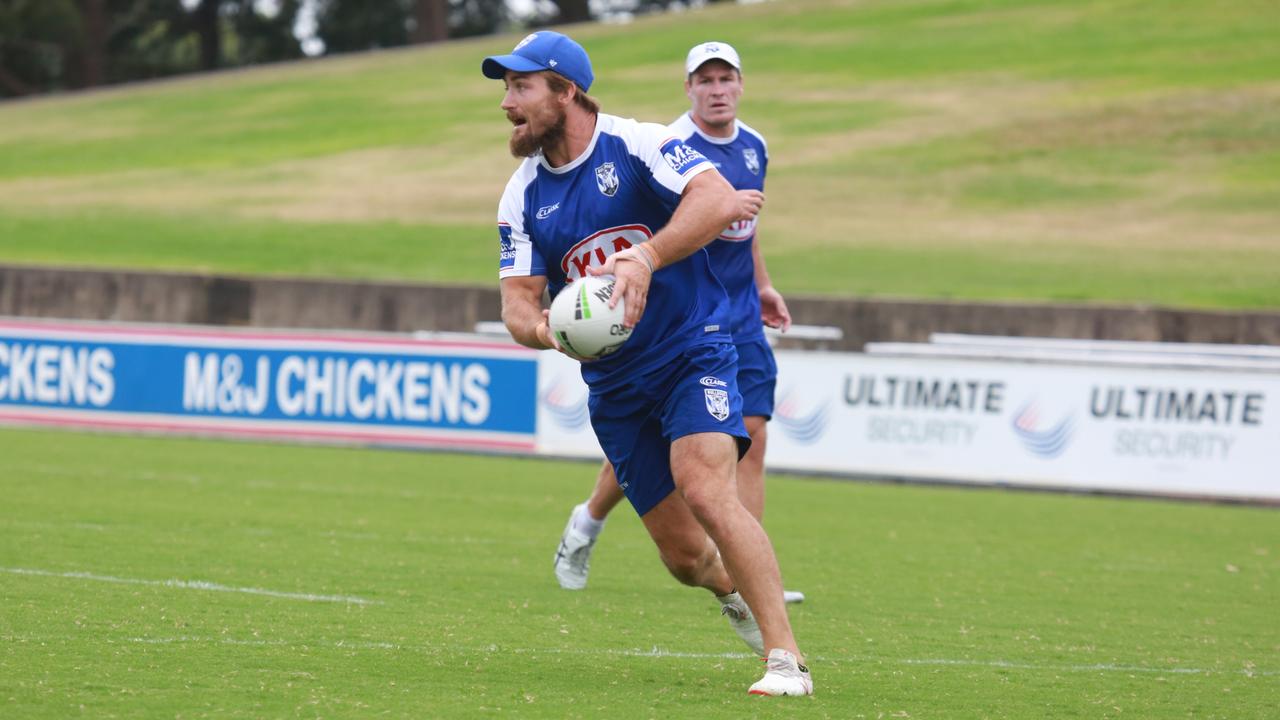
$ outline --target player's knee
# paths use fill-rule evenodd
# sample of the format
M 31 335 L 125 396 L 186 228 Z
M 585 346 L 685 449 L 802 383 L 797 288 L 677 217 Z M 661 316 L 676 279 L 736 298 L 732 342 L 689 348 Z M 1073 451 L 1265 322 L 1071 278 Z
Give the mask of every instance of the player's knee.
M 705 565 L 705 560 L 700 553 L 677 550 L 673 551 L 663 551 L 662 559 L 669 572 L 678 580 L 684 584 L 693 586 L 698 584 L 703 569 Z
M 723 511 L 723 507 L 726 500 L 723 493 L 717 488 L 705 483 L 695 487 L 683 488 L 682 494 L 685 501 L 694 515 L 704 527 L 711 522 Z

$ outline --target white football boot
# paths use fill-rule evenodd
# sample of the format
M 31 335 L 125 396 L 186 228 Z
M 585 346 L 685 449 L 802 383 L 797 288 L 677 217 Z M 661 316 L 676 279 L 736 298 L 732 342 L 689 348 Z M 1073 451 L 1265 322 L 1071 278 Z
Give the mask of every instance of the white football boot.
M 805 696 L 813 694 L 813 684 L 807 667 L 799 663 L 795 655 L 786 650 L 775 648 L 768 653 L 766 674 L 749 688 L 749 694 L 771 696 Z
M 784 602 L 788 604 L 796 604 L 804 602 L 806 598 L 803 592 L 798 591 L 784 590 Z
M 574 528 L 574 517 L 579 508 L 575 507 L 563 532 L 554 560 L 554 570 L 560 586 L 565 589 L 576 590 L 583 589 L 587 583 L 590 558 L 596 539 Z
M 717 596 L 722 604 L 722 615 L 728 617 L 731 627 L 757 656 L 764 657 L 763 641 L 759 627 L 747 603 L 743 600 L 738 592 L 735 591 L 725 596 Z

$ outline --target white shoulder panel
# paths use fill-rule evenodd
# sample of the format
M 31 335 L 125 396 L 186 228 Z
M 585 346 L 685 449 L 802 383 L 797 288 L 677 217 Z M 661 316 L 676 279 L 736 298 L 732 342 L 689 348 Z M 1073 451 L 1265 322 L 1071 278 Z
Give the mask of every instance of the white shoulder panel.
M 534 259 L 534 249 L 525 225 L 525 190 L 536 177 L 537 169 L 537 159 L 525 159 L 513 174 L 507 184 L 500 202 L 498 212 L 498 223 L 500 238 L 500 255 L 499 278 L 533 275 Z

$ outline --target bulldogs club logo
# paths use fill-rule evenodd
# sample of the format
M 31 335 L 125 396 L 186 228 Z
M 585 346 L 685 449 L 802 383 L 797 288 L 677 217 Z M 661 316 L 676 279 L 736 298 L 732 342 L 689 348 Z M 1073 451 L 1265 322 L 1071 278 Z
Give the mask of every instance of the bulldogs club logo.
M 1052 459 L 1062 454 L 1072 438 L 1074 427 L 1074 418 L 1070 415 L 1065 416 L 1055 424 L 1045 426 L 1040 417 L 1041 413 L 1036 400 L 1031 400 L 1023 406 L 1011 421 L 1012 429 L 1025 448 L 1033 454 L 1046 459 Z
M 748 170 L 753 174 L 758 175 L 761 168 L 758 154 L 754 148 L 745 148 L 743 151 L 743 159 Z
M 721 389 L 711 388 L 704 388 L 704 392 L 706 408 L 710 415 L 719 421 L 723 422 L 729 417 L 730 413 L 729 397 L 727 391 Z
M 608 197 L 613 197 L 616 193 L 619 187 L 619 182 L 614 163 L 610 162 L 606 162 L 594 169 L 598 188 L 601 193 Z

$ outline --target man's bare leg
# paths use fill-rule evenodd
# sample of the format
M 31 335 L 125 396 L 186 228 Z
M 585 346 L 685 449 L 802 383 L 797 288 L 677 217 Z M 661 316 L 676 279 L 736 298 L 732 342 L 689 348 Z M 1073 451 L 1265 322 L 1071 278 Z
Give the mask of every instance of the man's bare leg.
M 761 416 L 749 416 L 744 418 L 747 430 L 752 442 L 748 453 L 738 462 L 736 473 L 738 493 L 742 503 L 758 522 L 762 523 L 765 503 L 765 468 L 764 464 L 767 441 L 767 420 Z
M 803 661 L 792 632 L 784 603 L 779 567 L 770 541 L 762 526 L 743 504 L 738 495 L 735 475 L 737 455 L 734 438 L 724 433 L 698 433 L 674 440 L 671 451 L 671 464 L 676 486 L 692 514 L 718 549 L 724 567 L 740 594 L 746 601 L 759 624 L 766 651 L 775 648 L 787 650 Z
M 720 597 L 733 592 L 734 584 L 724 566 L 717 548 L 692 512 L 678 490 L 670 494 L 640 518 L 656 545 L 663 563 L 675 578 L 684 584 L 709 590 Z
M 575 506 L 566 525 L 556 552 L 554 562 L 555 575 L 562 588 L 574 590 L 585 588 L 588 578 L 590 558 L 597 538 L 609 513 L 624 497 L 622 490 L 618 487 L 614 469 L 607 459 L 599 471 L 596 484 L 588 501 Z
M 642 516 L 642 521 L 658 548 L 661 559 L 673 576 L 688 585 L 706 588 L 715 594 L 730 625 L 743 641 L 758 655 L 763 656 L 767 654 L 759 626 L 748 604 L 734 588 L 734 584 L 726 569 L 716 546 L 692 512 L 680 492 L 676 489 Z
M 762 524 L 766 497 L 765 476 L 765 457 L 768 439 L 767 419 L 762 416 L 748 416 L 744 418 L 746 427 L 752 441 L 749 451 L 739 462 L 737 466 L 738 494 L 747 510 Z M 784 599 L 786 603 L 796 603 L 803 602 L 805 598 L 804 593 L 798 591 L 784 590 Z
M 596 483 L 591 495 L 587 502 L 587 509 L 592 519 L 598 521 L 604 521 L 608 515 L 625 497 L 623 491 L 618 485 L 615 470 L 607 458 L 603 463 L 598 475 Z

